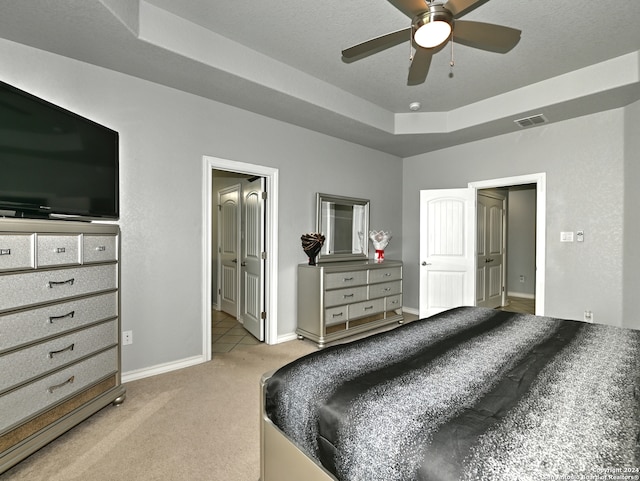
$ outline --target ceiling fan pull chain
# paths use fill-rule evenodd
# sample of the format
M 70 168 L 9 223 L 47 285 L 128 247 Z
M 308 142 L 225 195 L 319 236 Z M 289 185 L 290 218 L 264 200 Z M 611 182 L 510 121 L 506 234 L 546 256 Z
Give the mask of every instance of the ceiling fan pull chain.
M 453 37 L 452 37 L 450 42 L 451 44 L 451 52 L 450 67 L 450 71 L 449 76 L 451 79 L 454 75 L 453 72 L 453 68 L 455 64 L 454 60 L 454 56 L 453 52 L 454 48 L 453 46 L 454 42 L 453 41 Z

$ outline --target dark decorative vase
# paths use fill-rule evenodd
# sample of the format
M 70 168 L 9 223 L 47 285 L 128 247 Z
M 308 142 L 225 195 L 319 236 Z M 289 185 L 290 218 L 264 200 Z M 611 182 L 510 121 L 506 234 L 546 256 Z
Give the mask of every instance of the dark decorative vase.
M 316 265 L 316 258 L 321 250 L 325 240 L 325 236 L 320 233 L 310 233 L 301 235 L 302 247 L 309 260 L 308 265 Z

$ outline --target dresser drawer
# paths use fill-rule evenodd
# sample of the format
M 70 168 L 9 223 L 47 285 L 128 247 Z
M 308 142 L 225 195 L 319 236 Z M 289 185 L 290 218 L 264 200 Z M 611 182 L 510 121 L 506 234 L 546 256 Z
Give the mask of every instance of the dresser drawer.
M 0 356 L 0 370 L 3 374 L 0 378 L 0 392 L 4 391 L 42 375 L 118 343 L 118 331 L 116 319 L 108 322 L 101 324 L 54 339 Z
M 325 309 L 325 325 L 329 326 L 334 324 L 343 323 L 348 320 L 348 306 L 346 305 Z
M 386 281 L 400 280 L 402 277 L 402 272 L 401 267 L 391 267 L 391 268 L 369 269 L 369 283 L 388 282 Z
M 361 285 L 365 285 L 367 282 L 367 273 L 365 269 L 360 271 L 355 271 L 335 273 L 329 273 L 325 274 L 324 285 L 325 289 L 330 289 Z
M 392 311 L 403 308 L 402 307 L 402 296 L 403 295 L 400 294 L 396 295 L 390 296 L 386 298 L 386 308 L 384 308 L 388 311 Z
M 367 299 L 367 286 L 360 286 L 346 289 L 338 289 L 331 291 L 326 291 L 324 295 L 325 297 L 325 307 L 329 307 L 356 302 Z
M 35 267 L 34 238 L 36 237 L 32 234 L 6 234 L 0 236 L 0 271 L 9 270 L 29 269 Z
M 395 281 L 393 282 L 389 282 L 378 284 L 374 284 L 369 286 L 369 297 L 370 299 L 382 297 L 389 296 L 401 293 L 401 281 Z
M 115 318 L 118 314 L 118 300 L 116 291 L 90 297 L 47 306 L 31 310 L 13 313 L 0 316 L 0 353 L 8 349 L 18 347 L 41 339 L 50 337 L 99 321 Z
M 117 236 L 113 235 L 97 235 L 85 234 L 83 237 L 83 263 L 90 263 L 112 261 L 117 260 Z
M 101 265 L 46 271 L 33 271 L 0 275 L 0 311 L 21 307 L 30 306 L 42 302 L 61 300 L 76 296 L 113 289 L 117 288 L 117 265 Z
M 64 235 L 44 234 L 37 237 L 37 267 L 44 267 L 68 265 L 80 264 L 80 235 Z
M 380 313 L 384 311 L 384 299 L 375 299 L 367 301 L 356 303 L 349 306 L 349 320 L 355 319 L 361 317 L 369 316 L 375 314 Z
M 116 347 L 98 354 L 81 362 L 68 367 L 20 388 L 0 396 L 0 433 L 14 426 L 19 424 L 88 387 L 111 374 L 117 372 L 118 366 L 118 352 Z

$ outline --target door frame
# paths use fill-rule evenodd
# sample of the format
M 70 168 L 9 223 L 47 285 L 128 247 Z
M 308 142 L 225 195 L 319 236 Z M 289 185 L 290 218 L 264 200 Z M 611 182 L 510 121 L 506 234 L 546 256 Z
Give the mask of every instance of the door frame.
M 546 173 L 542 173 L 528 174 L 517 176 L 502 178 L 481 181 L 469 182 L 468 187 L 475 190 L 475 198 L 477 203 L 477 192 L 478 190 L 527 184 L 536 184 L 536 271 L 535 294 L 535 315 L 544 316 L 545 306 L 546 259 Z M 477 229 L 476 223 L 477 219 L 474 221 L 473 232 Z
M 212 299 L 211 289 L 212 235 L 212 207 L 213 203 L 212 180 L 212 174 L 214 170 L 221 170 L 265 177 L 265 188 L 267 192 L 265 224 L 265 251 L 267 255 L 265 262 L 265 344 L 277 344 L 278 280 L 278 213 L 279 169 L 204 155 L 203 160 L 202 182 L 203 186 L 203 212 L 202 223 L 203 239 L 202 250 L 203 254 L 202 279 L 204 292 L 202 293 L 203 303 L 202 309 L 203 313 L 202 325 L 203 341 L 203 351 L 207 361 L 211 359 L 211 321 Z

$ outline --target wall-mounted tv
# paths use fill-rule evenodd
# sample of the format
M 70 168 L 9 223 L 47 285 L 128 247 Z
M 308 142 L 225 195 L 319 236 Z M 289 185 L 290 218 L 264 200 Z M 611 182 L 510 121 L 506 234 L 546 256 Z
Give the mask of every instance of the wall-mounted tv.
M 119 215 L 119 138 L 117 132 L 5 83 L 0 81 L 0 216 L 43 218 L 117 219 Z

